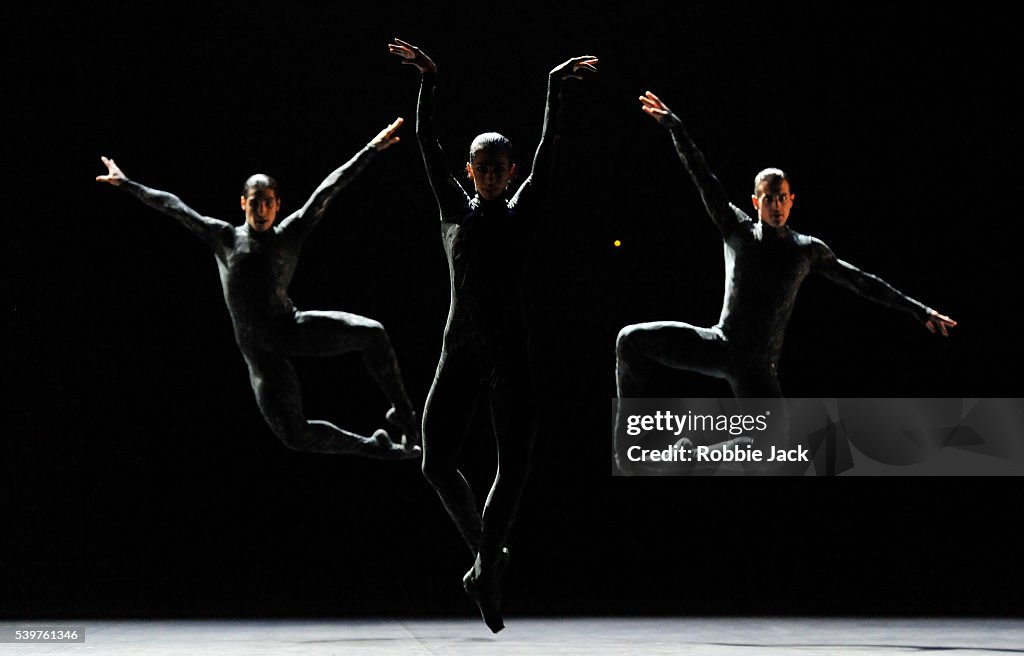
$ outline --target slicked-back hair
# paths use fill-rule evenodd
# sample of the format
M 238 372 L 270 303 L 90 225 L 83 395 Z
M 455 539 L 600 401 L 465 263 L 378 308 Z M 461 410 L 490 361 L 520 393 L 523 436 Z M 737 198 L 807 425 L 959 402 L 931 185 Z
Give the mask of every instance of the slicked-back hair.
M 278 194 L 278 182 L 272 177 L 261 173 L 250 176 L 245 182 L 243 186 L 242 195 L 246 197 L 252 189 L 266 189 L 273 190 L 276 197 Z
M 510 140 L 501 134 L 494 132 L 488 132 L 476 136 L 470 146 L 469 155 L 469 162 L 472 163 L 480 152 L 486 151 L 506 154 L 511 162 L 513 158 L 512 146 Z
M 766 183 L 770 184 L 784 180 L 790 183 L 792 189 L 792 183 L 786 173 L 777 168 L 766 168 L 758 173 L 754 179 L 754 196 L 758 195 L 762 184 Z

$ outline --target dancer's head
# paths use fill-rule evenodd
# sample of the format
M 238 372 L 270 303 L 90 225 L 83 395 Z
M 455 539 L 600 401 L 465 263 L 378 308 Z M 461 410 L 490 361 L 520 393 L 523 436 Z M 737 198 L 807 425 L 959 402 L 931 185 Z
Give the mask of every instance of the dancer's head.
M 254 230 L 260 232 L 269 230 L 273 224 L 280 208 L 280 200 L 277 195 L 277 181 L 273 178 L 264 174 L 256 174 L 249 177 L 244 184 L 241 199 L 241 207 L 245 214 L 247 224 Z
M 787 222 L 795 197 L 791 192 L 788 178 L 782 170 L 775 168 L 767 168 L 758 173 L 754 180 L 754 192 L 752 196 L 753 205 L 761 221 L 773 227 L 782 227 Z
M 516 170 L 510 141 L 501 134 L 490 132 L 478 135 L 471 144 L 466 168 L 468 176 L 473 182 L 476 191 L 484 200 L 494 200 L 502 197 L 515 174 Z

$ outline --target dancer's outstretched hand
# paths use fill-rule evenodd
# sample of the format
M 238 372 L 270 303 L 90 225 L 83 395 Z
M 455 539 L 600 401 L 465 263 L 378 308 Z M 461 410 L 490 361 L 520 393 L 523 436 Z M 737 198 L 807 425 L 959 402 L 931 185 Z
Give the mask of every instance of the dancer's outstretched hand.
M 647 91 L 644 95 L 639 97 L 641 104 L 641 109 L 647 114 L 653 118 L 661 125 L 665 127 L 671 127 L 679 123 L 679 119 L 675 116 L 667 105 L 657 97 L 654 93 Z
M 381 151 L 400 141 L 400 137 L 394 136 L 397 131 L 404 121 L 403 117 L 398 117 L 395 121 L 382 130 L 370 143 L 377 151 Z
M 562 80 L 569 78 L 582 79 L 581 71 L 597 72 L 596 65 L 599 61 L 596 57 L 588 55 L 586 56 L 574 57 L 556 67 L 550 72 L 549 77 Z
M 926 328 L 932 333 L 940 332 L 944 337 L 948 337 L 948 329 L 956 326 L 957 322 L 949 317 L 939 313 L 934 310 L 930 310 L 930 317 L 925 323 Z
M 402 58 L 402 63 L 415 66 L 421 73 L 436 72 L 438 67 L 429 56 L 417 47 L 396 37 L 394 43 L 388 44 L 389 52 Z
M 102 182 L 106 182 L 115 186 L 119 186 L 127 178 L 116 164 L 113 159 L 101 156 L 102 163 L 107 166 L 107 174 L 105 175 L 96 176 L 96 180 Z

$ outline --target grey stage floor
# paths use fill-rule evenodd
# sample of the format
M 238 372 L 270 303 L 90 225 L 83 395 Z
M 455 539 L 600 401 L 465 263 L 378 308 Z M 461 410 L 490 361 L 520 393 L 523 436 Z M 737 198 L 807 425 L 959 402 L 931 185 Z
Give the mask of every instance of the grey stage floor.
M 480 622 L 467 620 L 195 621 L 127 621 L 31 622 L 33 626 L 79 626 L 85 629 L 84 644 L 0 644 L 0 654 L 101 654 L 105 656 L 136 654 L 301 655 L 464 655 L 519 654 L 563 656 L 573 654 L 612 656 L 622 654 L 699 654 L 711 656 L 797 654 L 803 655 L 890 654 L 951 650 L 958 654 L 1024 653 L 1024 620 L 931 619 L 923 620 L 860 619 L 624 618 L 521 619 L 509 618 L 504 632 L 492 636 Z M 28 623 L 0 622 L 3 634 Z

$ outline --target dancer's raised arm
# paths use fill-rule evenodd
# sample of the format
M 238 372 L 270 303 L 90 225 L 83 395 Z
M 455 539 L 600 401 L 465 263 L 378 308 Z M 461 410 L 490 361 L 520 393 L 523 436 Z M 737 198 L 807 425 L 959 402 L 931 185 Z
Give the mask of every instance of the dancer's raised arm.
M 515 198 L 516 204 L 526 195 L 541 195 L 550 180 L 554 149 L 554 144 L 557 140 L 557 125 L 560 112 L 562 87 L 565 80 L 570 78 L 583 79 L 583 72 L 597 72 L 596 65 L 600 60 L 592 56 L 588 55 L 571 58 L 549 71 L 545 109 L 541 138 L 536 151 L 530 175 L 517 192 Z
M 289 232 L 300 231 L 302 238 L 309 234 L 321 220 L 330 201 L 365 168 L 376 153 L 389 147 L 401 139 L 395 134 L 404 121 L 400 116 L 381 131 L 360 151 L 347 162 L 327 176 L 301 208 L 284 219 L 280 224 L 280 230 Z
M 421 72 L 421 82 L 417 105 L 416 122 L 416 134 L 421 150 L 428 178 L 440 208 L 442 219 L 455 220 L 465 209 L 470 199 L 466 192 L 453 175 L 439 143 L 434 125 L 434 101 L 433 96 L 437 74 L 437 66 L 429 56 L 416 46 L 396 38 L 394 43 L 389 44 L 389 52 L 401 58 L 403 63 L 416 67 Z
M 748 216 L 729 202 L 725 190 L 706 162 L 704 156 L 689 136 L 682 122 L 658 96 L 648 90 L 644 95 L 639 97 L 642 110 L 670 132 L 678 154 L 697 188 L 708 213 L 722 234 L 727 237 L 738 222 L 750 220 Z
M 96 176 L 97 181 L 104 182 L 120 188 L 132 194 L 146 204 L 175 219 L 197 236 L 212 247 L 233 231 L 233 227 L 228 223 L 211 217 L 203 216 L 187 205 L 177 196 L 168 192 L 152 189 L 131 180 L 126 176 L 112 158 L 101 156 L 101 160 L 107 168 L 107 174 Z

